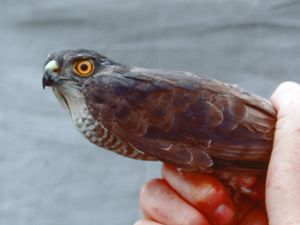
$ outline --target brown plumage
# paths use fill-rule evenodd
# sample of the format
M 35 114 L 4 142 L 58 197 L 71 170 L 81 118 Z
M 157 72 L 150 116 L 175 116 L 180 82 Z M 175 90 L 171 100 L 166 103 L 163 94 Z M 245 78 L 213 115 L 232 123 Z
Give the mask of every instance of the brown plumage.
M 84 95 L 89 109 L 95 119 L 100 122 L 110 131 L 124 141 L 138 149 L 163 161 L 171 163 L 180 168 L 193 169 L 203 167 L 235 167 L 251 169 L 265 169 L 271 152 L 275 120 L 275 111 L 267 101 L 243 91 L 237 87 L 186 73 L 143 70 L 142 73 L 138 70 L 121 74 L 116 73 L 100 76 L 96 78 L 87 80 L 84 85 Z
M 173 164 L 179 168 L 188 169 L 214 168 L 231 170 L 256 171 L 261 172 L 266 170 L 271 152 L 276 119 L 276 112 L 267 100 L 244 91 L 236 86 L 184 72 L 154 70 L 123 66 L 95 52 L 86 50 L 69 50 L 50 55 L 47 59 L 43 85 L 52 86 L 61 103 L 68 109 L 75 124 L 86 137 L 96 144 L 133 158 L 157 160 Z M 88 77 L 82 76 L 74 70 L 78 61 L 89 59 L 95 68 Z

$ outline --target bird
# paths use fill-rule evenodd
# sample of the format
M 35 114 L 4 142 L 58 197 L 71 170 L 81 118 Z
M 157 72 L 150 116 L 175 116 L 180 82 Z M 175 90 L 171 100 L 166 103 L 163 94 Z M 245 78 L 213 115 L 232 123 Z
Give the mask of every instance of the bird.
M 78 130 L 91 142 L 100 147 L 130 158 L 144 160 L 154 161 L 158 160 L 172 165 L 181 170 L 196 171 L 237 171 L 251 174 L 266 173 L 272 149 L 276 120 L 276 111 L 268 100 L 248 92 L 235 85 L 188 72 L 142 68 L 124 65 L 113 60 L 93 50 L 81 49 L 68 49 L 49 54 L 45 62 L 42 83 L 43 89 L 47 86 L 51 87 L 60 104 L 65 108 Z

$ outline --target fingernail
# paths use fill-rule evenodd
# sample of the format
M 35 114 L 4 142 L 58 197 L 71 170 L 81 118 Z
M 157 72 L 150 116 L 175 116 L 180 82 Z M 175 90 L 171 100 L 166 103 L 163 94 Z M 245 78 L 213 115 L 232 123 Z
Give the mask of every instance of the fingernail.
M 215 211 L 214 215 L 215 221 L 216 223 L 220 225 L 224 225 L 231 224 L 233 221 L 235 214 L 233 209 L 227 205 L 225 204 L 220 204 Z

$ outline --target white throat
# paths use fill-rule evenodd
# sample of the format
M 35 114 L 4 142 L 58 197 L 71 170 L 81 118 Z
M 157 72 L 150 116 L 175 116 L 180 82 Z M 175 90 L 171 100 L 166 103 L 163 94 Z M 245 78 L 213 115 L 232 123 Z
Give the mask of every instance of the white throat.
M 87 107 L 85 103 L 84 97 L 80 90 L 79 90 L 75 88 L 70 88 L 66 89 L 62 86 L 63 87 L 55 87 L 54 86 L 53 91 L 55 95 L 58 99 L 60 103 L 66 110 L 70 115 L 74 123 L 78 118 L 80 118 L 88 113 L 88 111 Z

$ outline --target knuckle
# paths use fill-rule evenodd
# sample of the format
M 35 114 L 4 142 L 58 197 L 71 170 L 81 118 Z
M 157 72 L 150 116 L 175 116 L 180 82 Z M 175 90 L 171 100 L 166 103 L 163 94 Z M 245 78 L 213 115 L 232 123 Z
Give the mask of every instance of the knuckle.
M 162 181 L 161 179 L 153 179 L 148 182 L 141 188 L 140 193 L 140 199 L 142 203 L 144 200 L 145 199 L 152 193 L 152 191 L 160 185 L 161 185 Z

